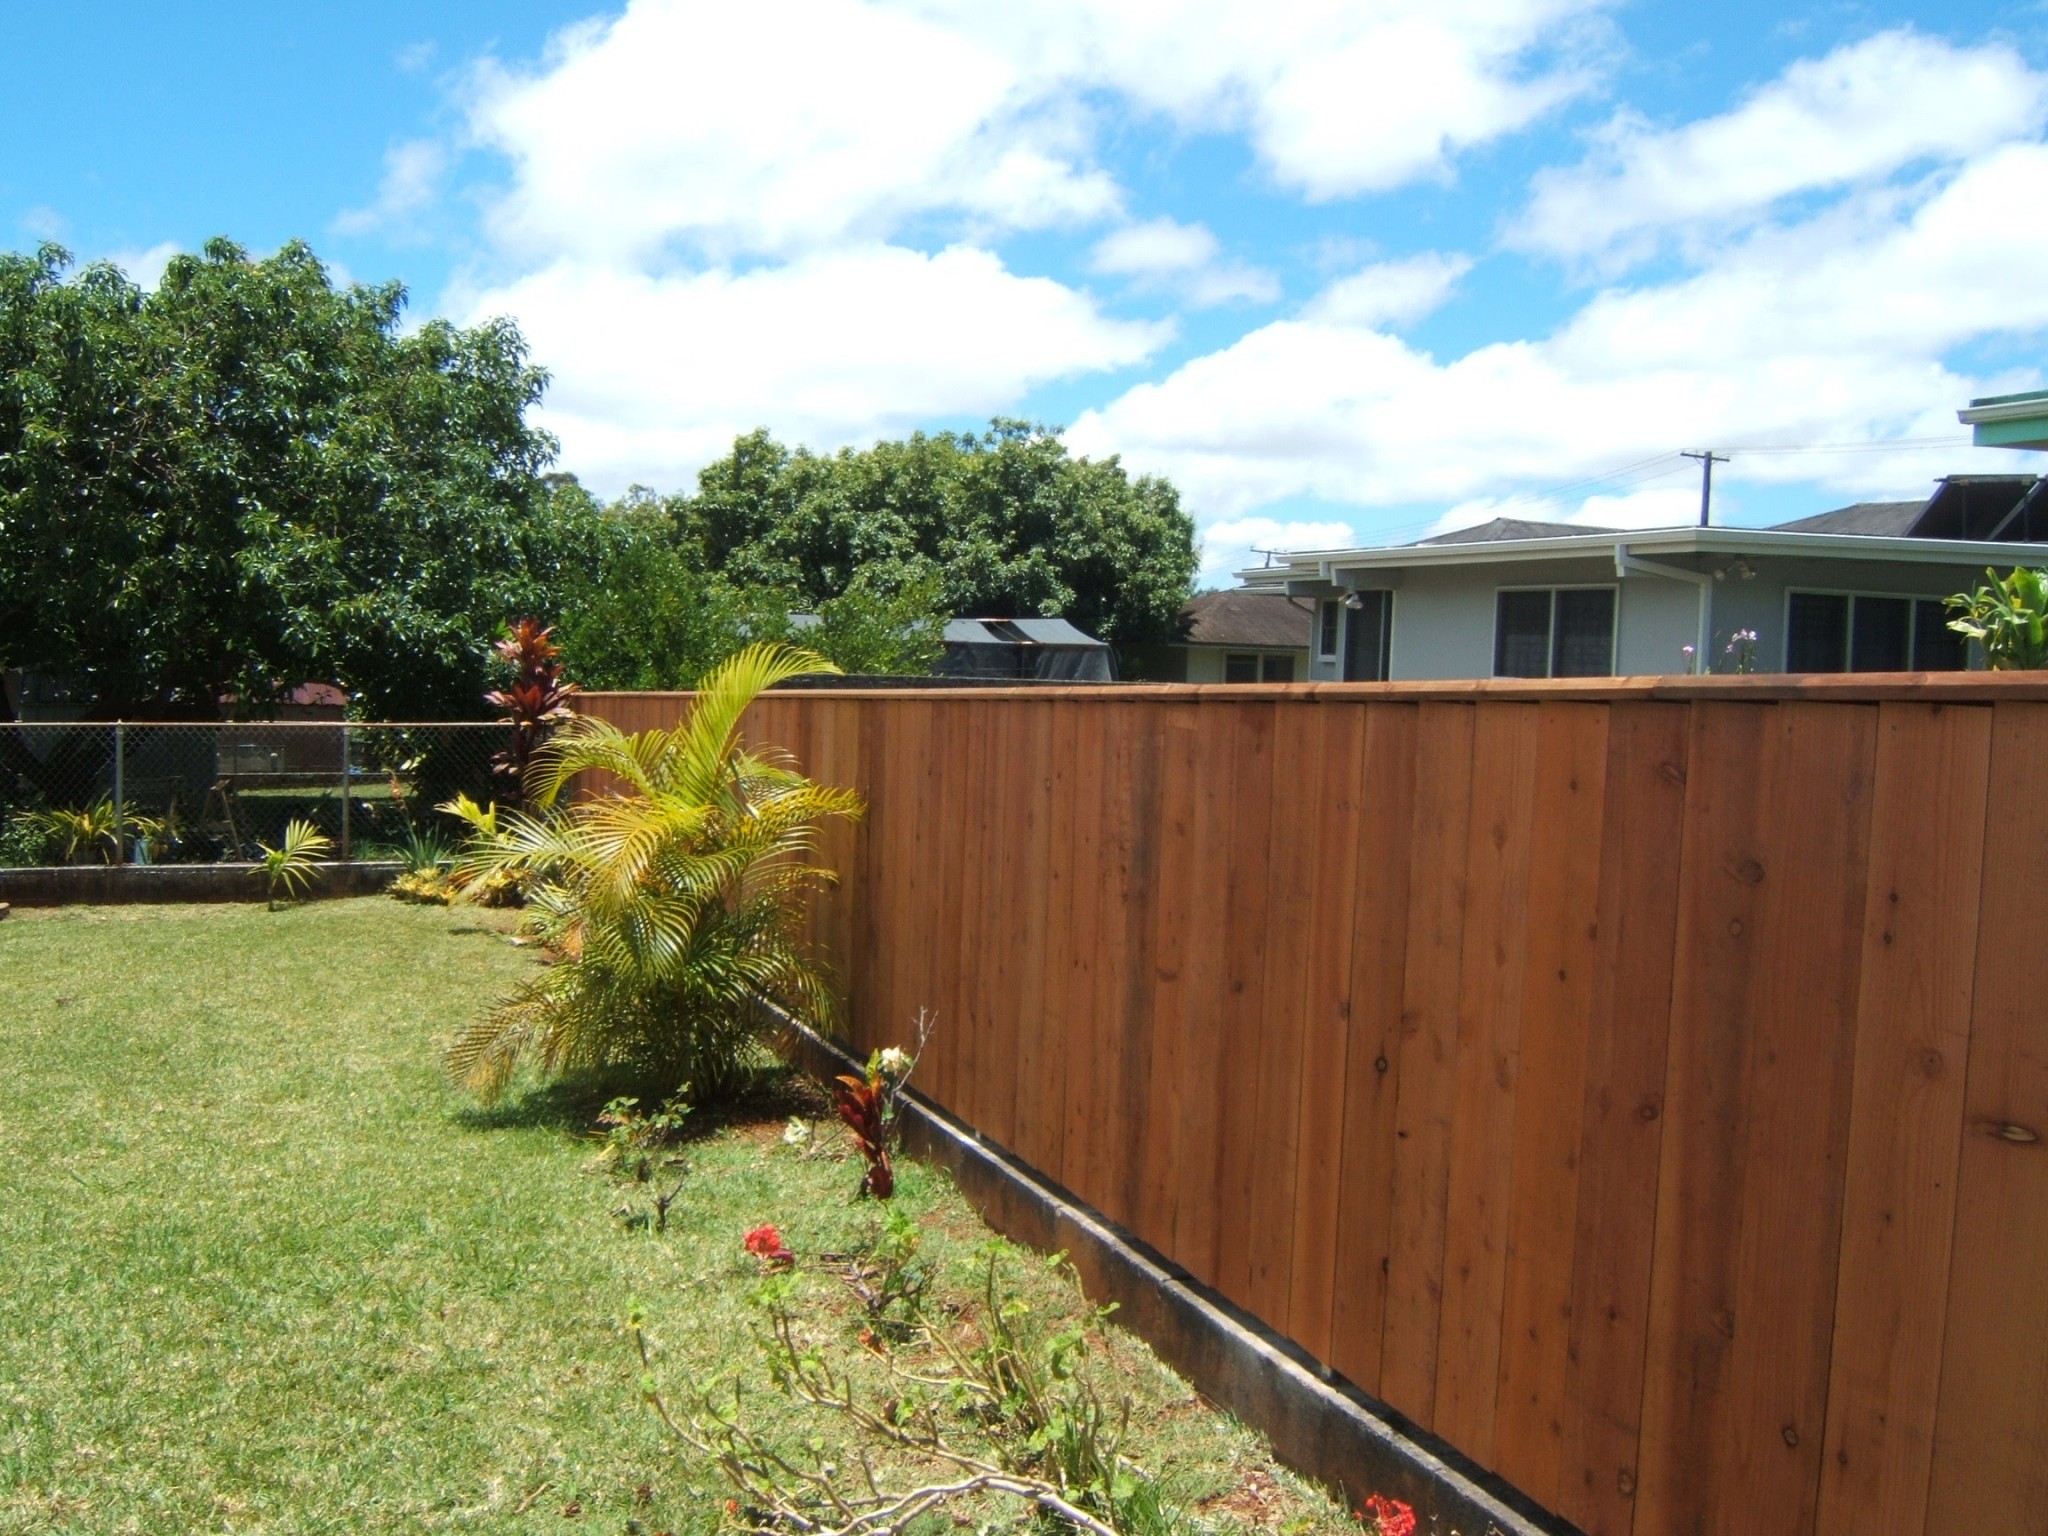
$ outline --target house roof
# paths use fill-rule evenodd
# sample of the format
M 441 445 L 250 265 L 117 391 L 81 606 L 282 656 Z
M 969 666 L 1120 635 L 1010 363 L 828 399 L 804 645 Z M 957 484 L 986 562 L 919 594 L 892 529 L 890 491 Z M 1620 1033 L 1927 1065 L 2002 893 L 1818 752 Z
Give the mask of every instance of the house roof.
M 1280 593 L 1227 590 L 1198 594 L 1184 609 L 1189 622 L 1184 644 L 1276 649 L 1306 649 L 1311 640 L 1311 614 Z
M 1634 531 L 1504 519 L 1411 544 L 1292 552 L 1266 567 L 1237 573 L 1247 589 L 1308 594 L 1350 584 L 1344 573 L 1397 570 L 1403 567 L 1572 558 L 1612 558 L 1619 570 L 1634 556 L 1687 556 L 1705 560 L 1745 555 L 1819 556 L 1980 567 L 2013 561 L 2015 544 L 2048 543 L 2048 478 L 2028 475 L 1954 475 L 1940 479 L 1933 494 L 1921 502 L 1862 503 L 1765 529 L 1684 526 Z
M 1514 541 L 1539 538 L 1567 537 L 1588 534 L 1612 533 L 1616 530 L 1586 525 L 1504 518 L 1496 518 L 1487 522 L 1416 541 L 1423 546 Z
M 1866 502 L 1774 525 L 1779 531 L 1905 536 L 1926 505 L 1924 500 L 1893 502 Z

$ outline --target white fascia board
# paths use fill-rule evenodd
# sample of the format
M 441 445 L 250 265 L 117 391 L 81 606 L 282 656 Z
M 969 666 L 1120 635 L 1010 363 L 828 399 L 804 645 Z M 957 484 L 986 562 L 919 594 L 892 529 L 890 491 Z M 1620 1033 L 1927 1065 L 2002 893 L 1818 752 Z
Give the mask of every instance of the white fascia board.
M 1990 424 L 2013 420 L 2037 418 L 2048 414 L 2048 392 L 2036 392 L 2004 400 L 1973 405 L 1957 412 L 1958 420 L 1967 425 Z
M 1318 581 L 1343 586 L 1344 571 L 1613 557 L 1619 547 L 1646 555 L 1819 557 L 1975 567 L 2032 563 L 2021 552 L 2037 550 L 2040 562 L 2048 565 L 2048 546 L 2017 543 L 1742 529 L 1686 527 L 1461 544 L 1390 546 L 1291 553 L 1284 564 L 1236 573 L 1246 587 L 1268 586 L 1291 581 Z

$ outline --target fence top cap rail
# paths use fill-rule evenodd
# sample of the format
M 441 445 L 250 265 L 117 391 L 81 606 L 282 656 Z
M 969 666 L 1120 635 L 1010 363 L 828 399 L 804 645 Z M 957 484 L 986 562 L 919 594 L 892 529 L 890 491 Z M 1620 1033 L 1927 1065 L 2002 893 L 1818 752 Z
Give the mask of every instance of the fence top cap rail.
M 1954 673 L 1657 676 L 1587 679 L 1486 679 L 1368 683 L 1214 684 L 1103 684 L 1054 687 L 894 690 L 834 689 L 826 690 L 778 689 L 761 702 L 783 699 L 920 701 L 979 700 L 1193 703 L 1294 702 L 1471 702 L 1508 700 L 1618 702 L 1668 700 L 1975 703 L 2048 702 L 2048 672 L 1962 672 Z M 585 712 L 602 715 L 607 701 L 688 699 L 688 691 L 662 692 L 586 692 L 577 702 Z

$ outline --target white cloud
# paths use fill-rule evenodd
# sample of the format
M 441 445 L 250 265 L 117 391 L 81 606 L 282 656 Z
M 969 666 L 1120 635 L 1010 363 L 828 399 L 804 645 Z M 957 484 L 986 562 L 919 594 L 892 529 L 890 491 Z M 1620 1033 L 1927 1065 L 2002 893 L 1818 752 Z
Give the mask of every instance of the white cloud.
M 334 229 L 345 234 L 357 234 L 401 224 L 431 206 L 440 192 L 441 180 L 449 162 L 445 147 L 431 140 L 415 140 L 392 147 L 385 155 L 385 171 L 375 203 L 368 208 L 345 211 L 334 220 Z
M 1597 23 L 1604 0 L 1271 0 L 1257 7 L 1230 0 L 1106 4 L 1099 0 L 1043 0 L 1030 7 L 991 7 L 982 0 L 933 0 L 930 9 L 1002 39 L 1003 50 L 1042 78 L 1107 89 L 1194 128 L 1245 133 L 1274 179 L 1319 200 L 1379 190 L 1446 173 L 1456 153 L 1520 129 L 1591 84 L 1606 33 Z
M 1097 272 L 1126 275 L 1153 276 L 1184 273 L 1210 265 L 1220 253 L 1217 239 L 1201 224 L 1182 224 L 1166 216 L 1117 230 L 1097 244 L 1091 262 Z
M 1054 379 L 1141 362 L 1168 338 L 1168 327 L 1111 320 L 1084 295 L 1047 279 L 1017 276 L 988 251 L 962 246 L 931 255 L 880 244 L 809 256 L 783 266 L 656 276 L 567 260 L 465 300 L 468 317 L 512 313 L 556 378 L 538 419 L 564 439 L 567 464 L 603 490 L 618 490 L 631 480 L 674 486 L 729 448 L 734 434 L 765 425 L 787 438 L 824 448 L 904 432 L 941 416 L 1002 411 L 1032 387 Z
M 1163 217 L 1118 229 L 1097 244 L 1090 260 L 1093 271 L 1129 277 L 1146 286 L 1174 288 L 1199 308 L 1239 300 L 1265 304 L 1279 298 L 1280 284 L 1273 274 L 1246 264 L 1223 260 L 1217 238 L 1205 227 Z
M 69 222 L 61 213 L 46 205 L 37 205 L 27 210 L 20 216 L 19 225 L 27 233 L 39 241 L 61 241 L 68 234 Z
M 1233 0 L 1112 5 L 1100 0 L 1049 0 L 1033 8 L 988 6 L 983 0 L 787 0 L 776 6 L 710 6 L 687 0 L 631 0 L 622 15 L 565 30 L 537 70 L 481 69 L 471 84 L 470 127 L 475 140 L 510 159 L 514 176 L 493 217 L 497 238 L 528 255 L 643 259 L 681 246 L 722 259 L 747 254 L 788 255 L 843 240 L 887 238 L 913 219 L 938 214 L 1001 231 L 1094 221 L 1118 214 L 1122 192 L 1092 160 L 1101 97 L 1195 130 L 1247 132 L 1274 178 L 1320 199 L 1446 174 L 1456 152 L 1518 130 L 1590 81 L 1580 36 L 1606 0 L 1281 0 L 1253 9 Z
M 1919 162 L 1953 163 L 2014 138 L 2033 136 L 2048 116 L 2048 75 L 2032 72 L 2016 52 L 2003 44 L 1964 48 L 1896 29 L 1838 49 L 1823 58 L 1801 61 L 1728 113 L 1661 132 L 1632 114 L 1609 123 L 1590 159 L 1576 168 L 1538 173 L 1534 198 L 1512 237 L 1526 248 L 1574 257 L 1606 252 L 1637 253 L 1667 228 L 1743 227 L 1751 216 L 1792 195 L 1872 181 Z
M 1264 552 L 1348 547 L 1357 540 L 1352 523 L 1330 520 L 1287 520 L 1255 516 L 1220 520 L 1202 528 L 1200 540 L 1200 580 L 1219 583 L 1234 572 L 1264 563 Z
M 1989 153 L 1899 216 L 1890 197 L 1753 235 L 1697 274 L 1661 285 L 1604 291 L 1550 338 L 1496 343 L 1443 363 L 1382 332 L 1303 317 L 1266 326 L 1077 420 L 1070 437 L 1085 452 L 1122 452 L 1132 467 L 1171 475 L 1200 516 L 1229 518 L 1292 495 L 1379 506 L 1459 501 L 1601 473 L 1619 464 L 1702 443 L 1823 443 L 1957 433 L 1952 411 L 1977 390 L 1942 361 L 1952 349 L 1978 337 L 2048 329 L 2048 294 L 2032 254 L 2048 244 L 2048 146 L 2026 144 Z M 1737 479 L 1815 480 L 1846 491 L 1880 491 L 1972 463 L 2010 469 L 2012 460 L 1957 449 L 1935 460 L 1911 453 L 1741 459 L 1727 472 Z
M 471 126 L 479 140 L 513 160 L 515 183 L 493 218 L 496 233 L 514 249 L 609 258 L 646 258 L 679 241 L 717 255 L 797 252 L 845 239 L 884 236 L 902 221 L 936 210 L 959 211 L 1010 229 L 1102 217 L 1118 207 L 1110 179 L 1079 162 L 1085 133 L 1079 116 L 1062 101 L 1040 109 L 1009 60 L 972 36 L 902 8 L 845 0 L 789 0 L 777 6 L 713 6 L 674 0 L 635 0 L 614 22 L 579 26 L 557 39 L 544 69 L 528 75 L 489 70 L 478 81 Z
M 1470 258 L 1459 254 L 1425 253 L 1413 257 L 1375 264 L 1329 285 L 1305 307 L 1302 318 L 1315 323 L 1369 328 L 1405 326 L 1420 320 L 1440 307 L 1472 265 Z
M 165 241 L 144 249 L 127 249 L 111 252 L 105 259 L 122 270 L 133 283 L 146 290 L 155 290 L 169 261 L 181 252 L 182 247 L 176 241 Z

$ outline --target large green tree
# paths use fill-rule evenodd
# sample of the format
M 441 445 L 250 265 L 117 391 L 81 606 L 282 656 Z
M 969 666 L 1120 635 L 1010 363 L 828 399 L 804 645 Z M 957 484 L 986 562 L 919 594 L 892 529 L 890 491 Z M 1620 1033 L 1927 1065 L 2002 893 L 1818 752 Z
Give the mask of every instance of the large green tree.
M 1193 525 L 1170 482 L 1128 475 L 1117 460 L 1072 457 L 1056 431 L 1019 421 L 997 420 L 985 434 L 934 433 L 826 456 L 786 448 L 762 431 L 740 438 L 731 454 L 702 470 L 697 495 L 669 501 L 679 543 L 731 581 L 787 588 L 803 605 L 816 608 L 862 584 L 872 592 L 896 592 L 921 582 L 936 582 L 940 607 L 959 616 L 1060 615 L 1101 638 L 1122 644 L 1173 638 L 1197 567 Z
M 344 683 L 365 712 L 386 717 L 475 715 L 494 637 L 518 613 L 546 610 L 567 569 L 589 563 L 598 533 L 589 501 L 540 480 L 555 444 L 525 421 L 546 380 L 507 321 L 464 330 L 436 320 L 404 332 L 400 285 L 337 287 L 311 250 L 297 242 L 260 261 L 224 240 L 174 259 L 150 293 L 104 263 L 75 271 L 60 248 L 0 257 L 0 625 L 0 662 L 80 677 L 110 715 L 210 715 L 226 693 L 259 714 L 281 689 L 314 677 Z

